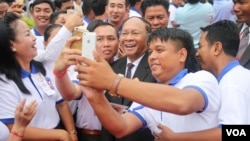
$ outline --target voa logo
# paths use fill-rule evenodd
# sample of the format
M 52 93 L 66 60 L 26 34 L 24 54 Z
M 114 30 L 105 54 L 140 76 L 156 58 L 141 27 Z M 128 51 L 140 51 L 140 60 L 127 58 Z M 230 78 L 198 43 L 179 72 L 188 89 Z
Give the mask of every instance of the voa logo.
M 226 129 L 226 132 L 228 136 L 246 136 L 246 133 L 244 129 Z

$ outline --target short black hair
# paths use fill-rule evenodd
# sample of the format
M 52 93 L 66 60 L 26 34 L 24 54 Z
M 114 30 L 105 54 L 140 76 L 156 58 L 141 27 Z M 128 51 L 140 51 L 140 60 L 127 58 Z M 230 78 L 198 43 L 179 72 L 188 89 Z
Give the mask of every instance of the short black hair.
M 185 68 L 189 69 L 188 70 L 188 72 L 195 72 L 199 70 L 200 70 L 199 64 L 197 59 L 195 55 L 196 51 L 194 47 L 193 40 L 192 36 L 187 32 L 181 29 L 174 28 L 170 28 L 164 27 L 165 28 L 160 28 L 153 31 L 149 36 L 147 41 L 147 45 L 148 45 L 152 42 L 158 40 L 158 39 L 163 42 L 166 42 L 170 40 L 176 43 L 176 49 L 178 50 L 184 48 L 187 50 L 187 57 L 185 63 Z
M 142 1 L 140 0 L 129 0 L 129 3 L 131 7 L 135 6 L 136 3 Z
M 199 0 L 187 0 L 187 2 L 191 4 L 195 4 L 201 1 Z
M 130 6 L 129 0 L 124 0 L 125 2 L 125 6 L 128 7 Z M 110 3 L 109 2 L 109 0 L 106 0 L 106 4 Z
M 68 2 L 69 1 L 73 1 L 71 0 L 54 0 L 55 7 L 59 8 L 60 9 L 61 9 L 62 3 Z
M 84 2 L 82 6 L 83 15 L 89 15 L 89 14 L 92 9 L 94 3 L 97 3 L 97 0 L 84 0 Z
M 52 33 L 53 29 L 57 28 L 61 28 L 63 26 L 59 24 L 53 24 L 49 25 L 45 30 L 44 35 L 44 41 L 48 41 L 49 37 L 51 36 L 51 31 Z
M 89 25 L 88 23 L 87 29 L 88 31 L 93 32 L 94 32 L 95 29 L 100 26 L 109 26 L 113 27 L 116 32 L 117 39 L 118 37 L 119 39 L 119 35 L 116 28 L 111 24 L 107 22 L 105 22 L 101 20 L 93 20 L 92 23 L 91 21 Z
M 31 10 L 32 9 L 37 5 L 42 3 L 46 3 L 49 4 L 53 12 L 55 11 L 55 7 L 54 3 L 50 0 L 34 0 L 30 5 Z
M 146 9 L 149 7 L 156 6 L 160 5 L 163 6 L 166 11 L 166 13 L 168 13 L 169 7 L 169 2 L 166 0 L 144 0 L 141 5 L 141 10 L 143 18 L 145 15 Z
M 235 57 L 237 54 L 239 46 L 240 39 L 239 38 L 239 30 L 237 26 L 233 21 L 227 20 L 222 20 L 212 24 L 205 27 L 201 27 L 201 29 L 203 32 L 207 32 L 206 39 L 207 40 L 209 45 L 211 45 L 216 42 L 220 42 L 222 43 L 223 51 L 226 53 L 224 54 L 230 55 Z
M 57 17 L 61 14 L 67 14 L 67 12 L 63 10 L 58 10 L 60 11 L 54 11 L 56 12 L 52 13 L 49 19 L 49 23 L 51 24 L 55 24 L 55 21 L 59 18 Z
M 95 16 L 99 16 L 105 13 L 105 11 L 106 3 L 102 0 L 98 0 L 97 2 L 93 3 L 93 4 L 92 8 L 95 15 Z

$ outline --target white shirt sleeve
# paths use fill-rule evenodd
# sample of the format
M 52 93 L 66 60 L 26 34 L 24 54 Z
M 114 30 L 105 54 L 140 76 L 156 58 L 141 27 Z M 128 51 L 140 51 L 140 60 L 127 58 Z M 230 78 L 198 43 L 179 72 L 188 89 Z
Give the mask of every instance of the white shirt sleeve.
M 37 56 L 34 59 L 37 61 L 44 62 L 51 61 L 55 61 L 57 59 L 61 52 L 64 47 L 64 45 L 66 42 L 68 38 L 72 36 L 72 34 L 64 25 L 59 31 L 57 34 L 51 41 L 46 48 L 46 50 L 44 51 L 39 51 Z

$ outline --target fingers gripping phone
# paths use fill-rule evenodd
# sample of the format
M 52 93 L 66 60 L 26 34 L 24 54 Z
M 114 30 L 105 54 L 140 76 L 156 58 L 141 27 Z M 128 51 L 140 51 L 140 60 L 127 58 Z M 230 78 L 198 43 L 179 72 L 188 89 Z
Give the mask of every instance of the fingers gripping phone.
M 81 38 L 80 40 L 76 41 L 73 42 L 71 46 L 72 49 L 77 49 L 82 50 L 82 45 L 83 47 L 82 42 L 83 34 L 84 32 L 88 32 L 88 31 L 83 29 L 79 27 L 75 27 L 73 32 L 72 36 L 77 36 Z
M 25 0 L 16 0 L 16 3 L 23 5 L 25 2 Z
M 93 51 L 95 49 L 96 45 L 96 33 L 94 32 L 85 32 L 83 33 L 82 44 L 82 56 L 86 57 L 92 60 L 94 60 Z

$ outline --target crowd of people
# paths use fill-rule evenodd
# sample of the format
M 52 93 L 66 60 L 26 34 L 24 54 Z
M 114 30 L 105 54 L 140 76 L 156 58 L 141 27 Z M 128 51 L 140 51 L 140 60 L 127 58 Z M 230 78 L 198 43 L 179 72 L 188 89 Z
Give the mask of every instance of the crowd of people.
M 0 141 L 42 140 L 79 141 L 176 141 L 180 140 L 193 141 L 222 141 L 222 125 L 250 125 L 250 71 L 250 33 L 250 0 L 245 0 L 243 4 L 240 0 L 215 0 L 211 1 L 191 0 L 26 0 L 22 1 L 6 0 L 0 0 L 0 122 Z M 85 32 L 96 32 L 96 47 L 93 52 L 94 60 L 81 55 L 85 47 L 82 37 L 73 34 L 76 29 Z M 80 42 L 81 50 L 72 47 L 75 42 Z

